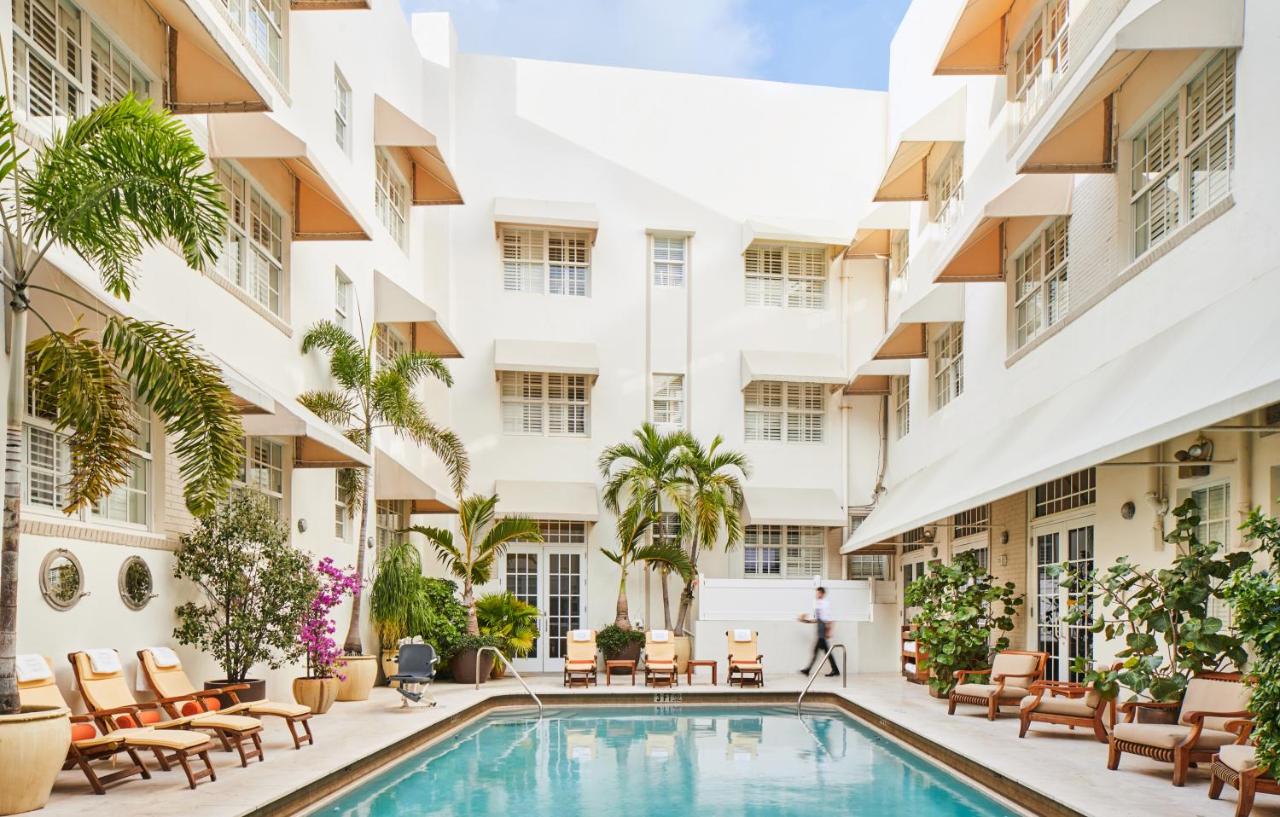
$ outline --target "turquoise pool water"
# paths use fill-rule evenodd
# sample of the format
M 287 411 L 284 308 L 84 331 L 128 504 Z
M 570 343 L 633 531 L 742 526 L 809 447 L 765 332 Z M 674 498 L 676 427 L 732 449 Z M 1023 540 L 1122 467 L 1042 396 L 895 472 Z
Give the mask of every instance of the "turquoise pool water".
M 549 709 L 542 721 L 502 715 L 485 717 L 456 735 L 382 771 L 314 814 L 323 816 L 398 817 L 445 815 L 452 817 L 673 817 L 698 816 L 821 817 L 912 815 L 935 817 L 1003 817 L 1017 813 L 840 713 L 811 710 L 800 720 L 793 710 L 781 708 L 678 707 L 670 708 Z

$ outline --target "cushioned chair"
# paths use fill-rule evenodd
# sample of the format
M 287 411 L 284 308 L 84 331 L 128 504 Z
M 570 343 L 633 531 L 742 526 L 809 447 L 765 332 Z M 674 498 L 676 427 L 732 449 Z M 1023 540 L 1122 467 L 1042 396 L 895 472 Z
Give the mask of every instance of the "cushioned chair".
M 645 684 L 655 686 L 678 686 L 678 678 L 674 634 L 669 630 L 650 630 L 646 632 L 644 652 L 645 658 Z
M 1247 817 L 1251 811 L 1256 793 L 1280 794 L 1280 784 L 1274 776 L 1259 769 L 1254 746 L 1247 744 L 1253 722 L 1246 720 L 1238 720 L 1225 723 L 1227 730 L 1237 735 L 1236 743 L 1222 747 L 1214 758 L 1211 770 L 1212 777 L 1208 796 L 1212 799 L 1218 799 L 1226 783 L 1239 790 L 1235 817 Z
M 1032 684 L 1042 679 L 1047 656 L 1044 652 L 1006 650 L 996 654 L 990 669 L 956 670 L 953 676 L 958 682 L 948 696 L 948 714 L 953 715 L 958 704 L 963 703 L 987 707 L 989 720 L 995 720 L 1000 706 L 1018 704 L 1029 695 Z M 964 679 L 975 676 L 989 678 L 987 683 L 969 682 Z
M 1107 769 L 1116 770 L 1123 753 L 1137 754 L 1174 765 L 1173 786 L 1183 786 L 1191 764 L 1211 761 L 1221 748 L 1235 742 L 1236 735 L 1225 727 L 1230 720 L 1248 718 L 1249 691 L 1239 673 L 1205 673 L 1189 680 L 1182 702 L 1127 702 L 1120 705 L 1120 712 L 1126 716 L 1124 722 L 1116 724 L 1110 736 Z M 1167 724 L 1135 722 L 1139 711 L 1176 713 L 1175 722 Z
M 1108 743 L 1108 728 L 1115 725 L 1116 718 L 1114 701 L 1104 699 L 1094 688 L 1075 682 L 1041 680 L 1032 684 L 1028 694 L 1020 703 L 1020 738 L 1025 736 L 1032 722 L 1037 722 L 1065 725 L 1073 729 L 1078 726 L 1091 729 L 1099 742 Z
M 728 682 L 731 687 L 735 682 L 740 686 L 752 685 L 763 687 L 763 656 L 758 651 L 758 632 L 745 629 L 726 631 L 728 643 Z
M 577 629 L 569 631 L 563 677 L 564 686 L 571 687 L 576 685 L 587 686 L 598 683 L 597 676 L 597 654 L 596 631 L 588 629 Z
M 420 703 L 425 696 L 429 706 L 436 706 L 437 702 L 431 692 L 431 687 L 435 674 L 435 666 L 438 661 L 438 657 L 432 644 L 400 644 L 397 657 L 397 672 L 386 679 L 390 682 L 397 682 L 396 688 L 402 698 L 402 708 L 407 707 L 412 703 Z

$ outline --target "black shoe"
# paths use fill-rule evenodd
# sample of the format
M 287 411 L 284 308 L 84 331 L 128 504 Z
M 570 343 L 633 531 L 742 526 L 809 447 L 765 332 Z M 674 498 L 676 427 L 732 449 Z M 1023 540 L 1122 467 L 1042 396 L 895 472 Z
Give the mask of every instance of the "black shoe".
M 826 672 L 826 677 L 838 677 L 841 673 L 837 670 L 833 670 L 827 673 Z
M 799 674 L 803 676 L 808 676 L 810 672 L 810 668 L 807 668 L 799 670 Z

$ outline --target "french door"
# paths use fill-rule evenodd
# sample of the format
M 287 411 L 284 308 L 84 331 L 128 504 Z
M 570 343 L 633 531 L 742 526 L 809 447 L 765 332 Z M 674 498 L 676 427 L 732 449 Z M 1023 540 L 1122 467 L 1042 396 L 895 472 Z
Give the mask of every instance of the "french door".
M 538 637 L 530 654 L 512 660 L 520 672 L 561 672 L 563 668 L 568 634 L 571 630 L 580 628 L 585 617 L 585 553 L 584 549 L 531 546 L 515 546 L 507 551 L 504 557 L 504 583 L 506 589 L 522 600 L 537 607 L 540 613 Z
M 1065 562 L 1074 575 L 1087 575 L 1094 565 L 1094 529 L 1092 517 L 1040 524 L 1033 528 L 1036 558 L 1037 599 L 1036 622 L 1036 636 L 1039 649 L 1047 653 L 1046 678 L 1056 680 L 1079 680 L 1080 674 L 1071 670 L 1075 658 L 1091 659 L 1093 635 L 1088 629 L 1093 620 L 1091 610 L 1078 621 L 1068 623 L 1065 619 L 1067 613 L 1080 603 L 1089 603 L 1082 580 L 1063 585 L 1065 574 L 1059 576 L 1053 568 Z

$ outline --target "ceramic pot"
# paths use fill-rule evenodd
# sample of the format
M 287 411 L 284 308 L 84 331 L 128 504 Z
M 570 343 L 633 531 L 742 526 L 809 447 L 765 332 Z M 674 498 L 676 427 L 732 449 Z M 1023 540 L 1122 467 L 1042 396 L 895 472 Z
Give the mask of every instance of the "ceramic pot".
M 326 713 L 331 707 L 337 698 L 340 683 L 338 678 L 333 677 L 328 678 L 295 678 L 292 683 L 292 693 L 296 702 L 308 706 L 316 716 Z
M 0 715 L 0 815 L 11 815 L 42 808 L 47 801 L 56 778 L 66 758 L 71 739 L 70 712 L 62 707 L 33 707 L 23 707 L 18 714 Z
M 484 652 L 479 661 L 479 669 L 477 673 L 476 660 L 476 650 L 462 650 L 455 655 L 451 661 L 450 666 L 452 676 L 455 683 L 470 684 L 475 684 L 478 680 L 482 683 L 490 677 L 493 668 L 494 656 L 490 651 Z
M 339 685 L 337 700 L 342 702 L 363 701 L 368 699 L 377 677 L 378 661 L 374 655 L 360 655 L 356 656 L 344 656 L 338 660 L 335 668 L 337 673 L 342 676 Z

